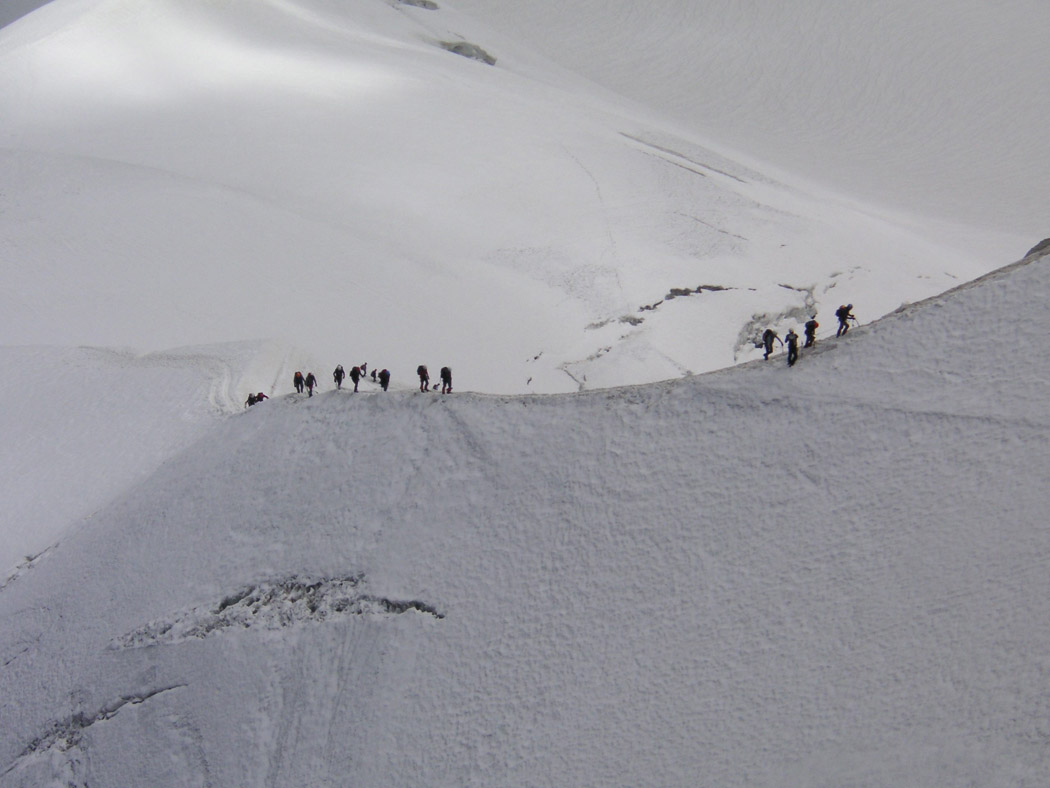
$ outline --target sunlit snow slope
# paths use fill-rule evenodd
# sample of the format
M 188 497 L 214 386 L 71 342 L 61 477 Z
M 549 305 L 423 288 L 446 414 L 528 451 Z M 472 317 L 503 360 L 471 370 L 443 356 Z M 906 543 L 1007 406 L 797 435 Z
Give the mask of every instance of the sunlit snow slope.
M 792 369 L 780 357 L 686 380 L 582 394 L 520 397 L 335 392 L 278 398 L 226 420 L 148 479 L 90 518 L 0 591 L 0 772 L 2 785 L 427 785 L 1010 786 L 1047 784 L 1046 731 L 1050 635 L 1049 419 L 1042 403 L 1050 378 L 1038 354 L 1050 284 L 1050 260 L 1027 261 L 819 345 Z
M 815 310 L 827 322 L 834 307 L 850 300 L 865 321 L 1012 260 L 1035 240 L 1007 225 L 993 231 L 932 228 L 911 212 L 878 212 L 772 172 L 795 159 L 746 166 L 715 150 L 746 138 L 749 122 L 718 140 L 700 136 L 660 105 L 635 104 L 534 52 L 536 24 L 500 33 L 452 3 L 303 0 L 158 0 L 139 4 L 110 0 L 56 0 L 0 29 L 0 328 L 6 345 L 120 346 L 146 351 L 274 337 L 315 355 L 326 374 L 336 363 L 385 365 L 404 379 L 420 362 L 456 368 L 461 389 L 495 392 L 556 392 L 658 380 L 727 366 L 754 357 L 753 340 L 768 322 L 784 329 Z M 584 4 L 574 22 L 606 24 Z M 567 21 L 551 39 L 580 43 Z

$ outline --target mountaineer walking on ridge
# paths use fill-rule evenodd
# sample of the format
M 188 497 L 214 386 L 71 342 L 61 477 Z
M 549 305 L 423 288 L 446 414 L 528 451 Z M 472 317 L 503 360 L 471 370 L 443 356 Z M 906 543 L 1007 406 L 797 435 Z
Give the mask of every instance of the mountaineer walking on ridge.
M 452 375 L 450 367 L 445 366 L 440 369 L 440 377 L 442 384 L 441 393 L 445 394 L 452 392 Z
M 429 374 L 426 365 L 419 365 L 417 368 L 417 374 L 420 380 L 420 391 L 422 392 L 429 391 Z
M 343 368 L 341 364 L 334 369 L 333 377 L 337 387 L 337 390 L 341 389 L 341 384 L 345 377 L 345 373 Z
M 806 349 L 815 345 L 815 336 L 816 330 L 819 326 L 819 325 L 814 314 L 810 320 L 806 322 L 804 326 L 805 340 L 804 346 Z
M 767 328 L 762 335 L 762 340 L 765 351 L 764 355 L 764 359 L 766 361 L 773 351 L 773 344 L 774 340 L 778 342 L 783 346 L 785 344 L 780 339 L 776 331 L 771 328 Z
M 836 337 L 844 335 L 849 330 L 849 320 L 857 321 L 852 312 L 853 304 L 847 304 L 839 307 L 835 314 L 839 322 Z
M 297 393 L 303 393 L 305 383 L 304 382 L 304 378 L 301 371 L 295 371 L 293 379 L 293 384 Z
M 792 328 L 790 329 L 786 336 L 788 353 L 787 358 L 787 364 L 792 367 L 798 358 L 798 342 L 799 338 Z
M 350 372 L 350 377 L 353 382 L 354 386 L 354 392 L 356 393 L 358 390 L 358 384 L 360 379 L 362 375 L 362 371 L 359 366 L 353 366 Z
M 308 390 L 309 396 L 312 397 L 314 387 L 317 386 L 317 381 L 313 373 L 309 372 L 306 377 L 304 382 Z

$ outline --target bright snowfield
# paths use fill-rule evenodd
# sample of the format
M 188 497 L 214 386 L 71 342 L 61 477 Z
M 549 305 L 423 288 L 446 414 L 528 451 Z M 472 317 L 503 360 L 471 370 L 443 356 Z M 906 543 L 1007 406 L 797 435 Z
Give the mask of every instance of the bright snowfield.
M 1050 420 L 1044 402 L 1050 375 L 1042 357 L 1050 259 L 1042 256 L 821 343 L 789 369 L 782 356 L 684 380 L 568 395 L 522 396 L 380 392 L 283 396 L 227 419 L 147 479 L 87 519 L 0 591 L 1 782 L 5 786 L 638 786 L 1044 786 L 1050 783 L 1050 523 Z
M 880 75 L 905 72 L 916 83 L 930 73 L 932 54 L 901 65 L 898 52 L 871 45 L 863 52 L 870 79 L 859 83 L 855 67 L 857 33 L 841 15 L 814 15 L 820 36 L 845 33 L 814 55 L 821 108 L 807 106 L 814 127 L 837 140 L 825 150 L 830 163 L 856 151 L 857 189 L 824 180 L 821 168 L 783 172 L 805 133 L 791 127 L 780 134 L 784 150 L 748 146 L 758 114 L 790 102 L 779 85 L 751 79 L 767 70 L 790 71 L 758 35 L 733 80 L 749 82 L 730 130 L 673 116 L 665 102 L 647 103 L 625 72 L 620 42 L 636 28 L 627 2 L 567 4 L 550 36 L 565 59 L 569 50 L 593 54 L 592 72 L 611 73 L 607 87 L 588 80 L 536 52 L 536 21 L 497 32 L 497 22 L 516 20 L 527 3 L 490 1 L 486 6 L 376 0 L 56 0 L 0 29 L 0 320 L 5 345 L 126 346 L 144 351 L 273 337 L 314 354 L 323 365 L 380 363 L 403 379 L 420 363 L 452 365 L 465 390 L 546 393 L 647 382 L 730 366 L 756 356 L 751 340 L 771 321 L 783 328 L 816 309 L 827 324 L 837 305 L 854 301 L 864 322 L 1015 260 L 1046 234 L 1045 124 L 1031 125 L 1011 103 L 981 114 L 995 130 L 973 125 L 969 104 L 955 112 L 933 107 L 926 94 L 897 93 Z M 933 119 L 913 132 L 956 155 L 999 161 L 1004 151 L 1030 151 L 1033 182 L 1006 167 L 981 183 L 998 184 L 1027 204 L 1024 221 L 1001 222 L 988 194 L 974 195 L 909 161 L 904 169 L 967 202 L 963 209 L 900 202 L 860 203 L 871 177 L 899 172 L 880 151 L 903 143 L 884 128 L 904 115 Z M 1044 101 L 1046 68 L 1005 70 L 1001 42 L 1022 20 L 1035 32 L 1047 10 L 1002 11 L 1000 46 L 965 52 L 1000 91 L 1021 106 Z M 672 87 L 681 102 L 694 95 L 698 114 L 725 115 L 721 106 L 703 113 L 712 77 L 694 67 L 699 45 L 677 33 L 653 56 L 667 72 L 649 78 L 654 102 Z M 697 37 L 713 34 L 683 9 L 719 3 L 658 4 L 648 36 L 695 28 Z M 895 102 L 890 117 L 865 124 L 854 112 L 858 94 Z M 954 25 L 988 38 L 984 14 L 953 22 L 945 41 L 954 41 Z M 596 49 L 590 35 L 611 25 L 620 30 L 609 52 Z M 1002 126 L 1038 140 L 1022 150 Z M 901 0 L 879 2 L 889 15 L 909 6 Z M 798 72 L 795 85 L 811 77 L 812 62 Z M 920 54 L 929 42 L 903 39 Z M 949 4 L 931 4 L 954 21 Z
M 1050 93 L 1040 88 L 1050 70 L 1050 50 L 1044 44 L 1050 24 L 1050 6 L 1042 0 L 987 2 L 980 0 L 873 0 L 869 1 L 811 0 L 787 3 L 774 0 L 601 0 L 505 2 L 498 0 L 456 0 L 458 8 L 527 43 L 560 64 L 663 112 L 695 131 L 849 193 L 927 217 L 937 216 L 987 229 L 1044 235 L 1050 163 L 1044 133 L 1050 117 Z
M 1046 365 L 1028 361 L 1045 322 L 1045 263 L 1004 273 L 834 342 L 833 308 L 850 300 L 864 323 L 1013 260 L 1047 234 L 1047 5 L 880 1 L 854 8 L 812 0 L 785 6 L 699 2 L 427 2 L 15 0 L 0 10 L 0 450 L 0 784 L 185 785 L 902 785 L 1046 785 L 1047 720 L 1044 501 Z M 788 374 L 782 360 L 692 377 L 760 357 L 752 342 L 769 323 L 784 331 L 817 311 L 822 347 Z M 333 394 L 331 367 L 366 362 L 394 370 L 391 393 Z M 412 394 L 417 363 L 456 369 L 456 399 Z M 295 368 L 317 372 L 322 395 L 306 402 L 287 397 Z M 521 399 L 502 395 L 590 390 L 673 379 L 653 386 Z M 247 393 L 262 390 L 273 399 L 239 416 Z

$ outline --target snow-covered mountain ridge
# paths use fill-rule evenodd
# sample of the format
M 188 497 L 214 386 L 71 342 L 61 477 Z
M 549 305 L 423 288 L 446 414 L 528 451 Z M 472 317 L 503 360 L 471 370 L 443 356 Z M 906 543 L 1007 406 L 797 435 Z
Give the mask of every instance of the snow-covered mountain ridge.
M 85 522 L 0 594 L 4 636 L 0 688 L 9 708 L 0 748 L 4 785 L 72 784 L 645 785 L 1036 785 L 1049 778 L 1042 735 L 1048 648 L 1047 452 L 1050 422 L 1039 403 L 1048 381 L 1035 347 L 1050 284 L 1047 259 L 1040 256 L 830 341 L 789 369 L 781 358 L 685 380 L 573 395 L 526 396 L 326 393 L 278 398 L 225 421 L 157 473 Z
M 0 28 L 0 518 L 0 787 L 13 786 L 896 786 L 1047 786 L 1048 659 L 1047 370 L 1039 355 L 1050 283 L 1045 253 L 977 278 L 1046 235 L 1044 4 L 771 2 L 398 0 L 15 0 L 40 9 Z M 762 363 L 751 342 L 765 326 L 794 327 L 815 311 L 823 324 L 817 346 L 789 370 L 782 355 Z M 394 370 L 392 390 L 332 391 L 331 368 L 365 362 Z M 419 362 L 455 368 L 455 395 L 416 393 L 412 373 Z M 322 388 L 312 399 L 288 394 L 293 370 L 315 371 Z M 851 301 L 863 324 L 834 340 L 833 307 Z M 245 395 L 262 389 L 272 399 L 245 410 Z

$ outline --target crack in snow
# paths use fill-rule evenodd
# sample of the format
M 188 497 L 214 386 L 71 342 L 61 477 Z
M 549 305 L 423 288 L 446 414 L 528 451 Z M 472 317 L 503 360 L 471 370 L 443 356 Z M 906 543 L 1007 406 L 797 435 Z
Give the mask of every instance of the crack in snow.
M 80 745 L 81 734 L 96 723 L 111 719 L 128 705 L 138 705 L 169 691 L 186 687 L 184 683 L 157 688 L 140 694 L 125 695 L 105 705 L 93 713 L 78 712 L 63 720 L 54 722 L 49 730 L 29 743 L 2 774 L 6 775 L 19 766 L 22 761 L 33 754 L 45 752 L 57 746 L 64 752 Z
M 168 619 L 152 622 L 117 639 L 110 647 L 115 649 L 138 648 L 202 638 L 230 628 L 275 630 L 299 624 L 332 621 L 363 615 L 399 615 L 413 610 L 441 620 L 445 616 L 430 605 L 418 600 L 395 600 L 361 592 L 358 588 L 363 579 L 360 575 L 349 577 L 312 580 L 295 577 L 246 587 L 224 597 L 212 609 L 195 608 L 179 613 Z

